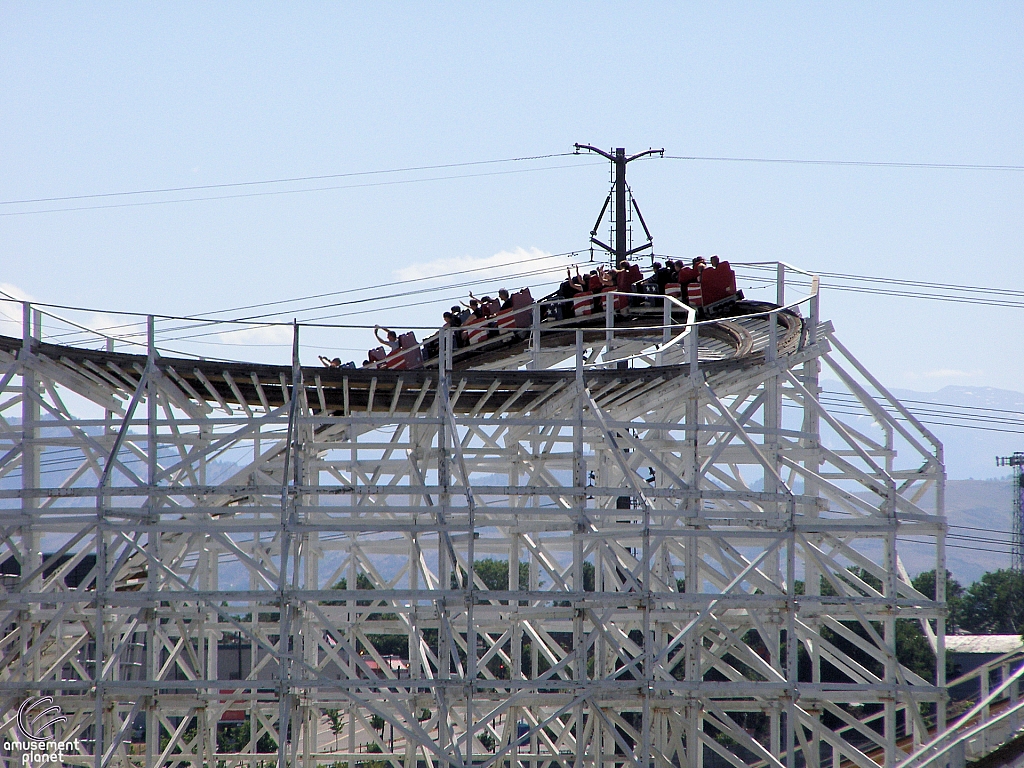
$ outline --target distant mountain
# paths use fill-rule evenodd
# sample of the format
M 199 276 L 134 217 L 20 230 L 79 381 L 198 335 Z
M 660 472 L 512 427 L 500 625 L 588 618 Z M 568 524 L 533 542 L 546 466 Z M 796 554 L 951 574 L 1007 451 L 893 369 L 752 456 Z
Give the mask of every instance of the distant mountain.
M 947 478 L 945 506 L 949 529 L 947 544 L 947 567 L 962 584 L 968 585 L 980 578 L 983 573 L 1009 567 L 1012 518 L 1012 485 L 1009 468 L 996 466 L 995 458 L 1024 450 L 1024 393 L 987 387 L 947 386 L 933 393 L 894 388 L 890 390 L 943 444 Z M 904 563 L 911 575 L 934 568 L 934 548 L 901 540 L 899 550 Z M 843 391 L 843 387 L 835 380 L 822 380 L 822 387 L 827 392 Z M 963 426 L 951 426 L 952 421 Z
M 1024 393 L 987 387 L 948 386 L 935 392 L 923 392 L 895 388 L 890 390 L 943 444 L 947 477 L 952 480 L 1006 478 L 1010 475 L 1008 469 L 996 466 L 995 457 L 1009 455 L 1017 451 L 1024 451 Z M 844 388 L 835 380 L 823 380 L 821 384 L 826 396 L 830 393 L 843 392 Z M 834 397 L 830 404 L 841 413 L 850 406 L 837 405 Z M 865 411 L 865 427 L 872 421 Z
M 1024 450 L 1024 428 L 1012 422 L 1024 422 L 1024 393 L 987 387 L 949 386 L 931 393 L 900 389 L 891 390 L 943 442 L 947 470 L 946 513 L 950 528 L 947 543 L 947 566 L 961 583 L 968 585 L 980 578 L 983 573 L 1010 566 L 1009 545 L 1010 540 L 1012 486 L 1007 468 L 996 467 L 994 457 Z M 52 448 L 44 450 L 41 462 L 46 482 L 57 485 L 77 466 L 79 459 L 74 450 Z M 934 568 L 934 554 L 928 547 L 901 540 L 899 550 L 907 570 L 913 575 Z M 975 422 L 982 430 L 928 423 L 950 420 L 950 416 L 983 417 L 988 415 L 1011 423 L 1000 424 L 985 420 Z M 214 461 L 209 469 L 211 483 L 236 470 L 230 462 Z M 996 411 L 957 411 L 943 407 L 941 417 L 927 414 L 928 404 L 963 406 Z M 12 473 L 0 478 L 0 488 L 18 488 L 21 478 Z M 838 382 L 825 380 L 821 383 L 826 391 L 842 389 Z M 760 481 L 754 481 L 751 487 L 760 488 Z M 568 483 L 568 476 L 558 478 Z M 996 429 L 1021 430 L 1004 432 Z
M 947 567 L 957 580 L 966 586 L 979 579 L 983 573 L 1010 567 L 1010 549 L 1012 517 L 1012 482 L 1008 480 L 969 480 L 950 480 L 946 486 L 945 504 L 949 533 L 946 544 Z M 900 540 L 899 553 L 908 571 L 912 575 L 935 568 L 933 547 Z
M 947 477 L 954 479 L 1008 477 L 1008 469 L 995 466 L 995 457 L 1009 455 L 1016 451 L 1024 451 L 1024 393 L 987 387 L 948 386 L 936 392 L 926 393 L 909 390 L 892 390 L 893 394 L 907 403 L 907 407 L 924 422 L 944 444 Z M 979 409 L 995 409 L 991 411 L 966 411 L 961 413 L 968 418 L 979 419 L 971 423 L 980 428 L 972 429 L 929 423 L 948 420 L 917 413 L 927 407 L 921 401 L 928 403 L 951 404 Z

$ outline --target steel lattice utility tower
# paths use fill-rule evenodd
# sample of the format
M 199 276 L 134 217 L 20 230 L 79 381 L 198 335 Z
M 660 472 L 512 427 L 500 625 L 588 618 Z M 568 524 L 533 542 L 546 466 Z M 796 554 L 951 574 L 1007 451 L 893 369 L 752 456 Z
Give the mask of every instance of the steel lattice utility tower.
M 0 337 L 0 742 L 19 740 L 12 714 L 26 698 L 52 696 L 68 719 L 53 736 L 82 743 L 64 764 L 105 768 L 301 768 L 382 761 L 393 768 L 700 768 L 713 759 L 735 766 L 895 766 L 945 727 L 944 579 L 933 596 L 916 591 L 899 559 L 899 538 L 931 541 L 930 566 L 945 573 L 942 448 L 934 436 L 857 361 L 818 314 L 818 278 L 783 264 L 747 265 L 776 282 L 771 302 L 747 302 L 744 315 L 697 324 L 692 310 L 665 300 L 649 325 L 620 328 L 612 310 L 594 327 L 549 330 L 535 322 L 514 338 L 516 353 L 478 366 L 452 366 L 446 334 L 436 364 L 415 371 L 302 367 L 297 326 L 291 362 L 275 365 L 169 357 L 159 349 L 151 318 L 146 355 L 45 342 L 60 320 L 24 304 L 22 338 Z M 897 620 L 917 621 L 936 649 L 935 680 L 922 678 L 897 659 Z M 838 389 L 822 394 L 823 370 Z
M 1011 550 L 1012 564 L 1012 569 L 1019 573 L 1024 573 L 1024 452 L 1016 452 L 1008 457 L 996 457 L 997 466 L 1008 466 L 1012 468 L 1013 476 L 1012 540 Z

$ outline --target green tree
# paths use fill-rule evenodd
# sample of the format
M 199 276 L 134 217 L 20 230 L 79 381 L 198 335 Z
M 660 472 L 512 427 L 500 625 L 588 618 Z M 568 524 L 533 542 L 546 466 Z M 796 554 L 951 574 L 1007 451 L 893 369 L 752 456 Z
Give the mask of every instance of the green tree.
M 950 606 L 955 626 L 970 633 L 979 634 L 1020 634 L 1024 629 L 1024 574 L 1006 569 L 1000 569 L 994 572 L 985 573 L 980 580 L 972 584 L 955 604 Z
M 355 589 L 360 590 L 374 590 L 375 586 L 365 573 L 359 572 L 356 577 L 356 585 Z M 331 588 L 339 590 L 348 590 L 348 585 L 347 578 L 343 577 Z M 372 605 L 372 601 L 366 600 L 359 600 L 356 605 L 365 606 Z M 330 602 L 329 604 L 337 605 L 337 602 Z
M 915 589 L 931 599 L 935 600 L 936 590 L 936 571 L 934 569 L 921 573 L 912 579 L 912 583 Z M 954 579 L 952 573 L 947 570 L 946 574 L 946 596 L 947 602 L 961 598 L 964 593 L 964 587 Z
M 383 739 L 383 735 L 385 726 L 385 722 L 384 718 L 378 715 L 372 715 L 370 719 L 370 724 L 373 729 L 381 733 Z
M 241 723 L 224 725 L 219 726 L 217 730 L 217 752 L 231 754 L 248 752 L 250 737 L 250 721 L 247 719 Z M 261 754 L 278 752 L 277 742 L 268 733 L 264 733 L 257 742 L 255 752 Z
M 370 760 L 362 763 L 363 768 L 389 768 L 390 765 L 389 761 L 383 760 Z M 382 748 L 377 743 L 370 743 L 366 745 L 366 753 L 379 754 L 383 752 Z
M 505 591 L 509 590 L 508 579 L 508 561 L 489 558 L 474 561 L 474 571 L 488 590 Z M 591 592 L 595 590 L 595 568 L 592 562 L 586 561 L 582 564 L 583 590 Z M 529 589 L 529 581 L 530 567 L 527 561 L 519 561 L 519 570 L 518 589 Z M 460 568 L 458 576 L 453 570 L 450 579 L 450 589 L 459 589 L 459 575 L 465 578 L 465 571 Z M 541 576 L 538 586 L 543 588 L 545 581 Z
M 498 560 L 490 558 L 475 561 L 474 570 L 489 590 L 505 591 L 509 589 L 508 583 L 509 565 L 507 560 Z M 529 564 L 522 560 L 519 564 L 519 589 L 528 589 L 529 581 Z
M 895 631 L 896 655 L 899 663 L 926 680 L 934 682 L 935 678 L 935 656 L 930 644 L 922 631 L 920 623 L 917 619 L 897 619 L 895 623 Z
M 482 747 L 489 752 L 493 752 L 496 742 L 495 736 L 488 732 L 484 731 L 479 734 L 478 739 Z
M 197 725 L 194 717 L 182 733 L 178 743 L 172 750 L 172 754 L 183 752 L 184 750 L 182 745 L 186 745 L 194 741 L 197 735 Z M 170 743 L 171 737 L 171 733 L 161 726 L 160 747 L 161 751 L 165 750 Z
M 946 595 L 947 611 L 946 630 L 947 634 L 954 632 L 958 627 L 957 622 L 960 615 L 960 607 L 965 591 L 964 587 L 954 579 L 952 573 L 946 570 Z M 936 593 L 936 571 L 933 569 L 922 573 L 912 579 L 913 587 L 930 599 L 935 599 Z M 935 628 L 935 622 L 931 622 L 933 629 Z
M 895 627 L 896 656 L 899 663 L 925 679 L 934 681 L 935 657 L 917 619 L 897 619 Z M 882 667 L 874 658 L 827 627 L 821 629 L 822 637 L 877 674 L 882 674 Z M 855 583 L 853 576 L 878 592 L 883 592 L 883 585 L 880 579 L 859 566 L 851 566 L 847 569 L 849 576 L 843 572 L 834 573 L 833 578 L 849 585 L 853 594 L 863 593 L 864 589 Z M 843 621 L 842 625 L 866 641 L 873 642 L 869 631 L 858 621 Z M 819 582 L 819 592 L 824 597 L 839 596 L 832 579 L 822 575 Z M 798 649 L 798 661 L 801 679 L 810 672 L 810 659 L 802 645 Z M 823 679 L 834 681 L 845 679 L 844 675 L 829 664 L 823 662 L 822 671 Z M 806 595 L 806 586 L 802 580 L 796 580 L 794 586 L 796 595 Z M 922 574 L 918 577 L 925 586 L 916 585 L 919 590 L 929 595 L 927 583 L 930 574 Z M 881 636 L 883 629 L 881 623 L 873 622 L 871 628 Z M 930 593 L 934 596 L 934 572 L 930 576 Z
M 338 740 L 340 732 L 343 730 L 344 724 L 340 709 L 325 709 L 321 711 L 328 721 L 330 729 L 334 734 L 336 738 L 336 752 L 339 748 L 339 744 Z
M 380 634 L 368 634 L 367 638 L 379 654 L 386 656 L 396 656 L 408 660 L 408 638 L 404 635 Z M 356 578 L 356 590 L 374 591 L 376 587 L 365 573 L 359 572 Z M 394 613 L 370 613 L 366 618 L 367 622 L 380 621 L 394 621 L 398 619 L 398 615 Z M 332 588 L 339 590 L 348 590 L 347 578 L 343 577 Z M 371 606 L 375 602 L 371 600 L 356 600 L 357 606 Z M 324 605 L 342 605 L 341 601 L 324 601 Z

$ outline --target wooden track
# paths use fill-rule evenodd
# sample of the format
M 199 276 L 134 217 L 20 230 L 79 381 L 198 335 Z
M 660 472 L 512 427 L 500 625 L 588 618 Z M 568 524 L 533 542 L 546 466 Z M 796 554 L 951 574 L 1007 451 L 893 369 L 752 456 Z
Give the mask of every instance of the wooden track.
M 525 410 L 558 382 L 572 380 L 576 372 L 565 369 L 533 370 L 512 369 L 494 364 L 523 356 L 529 341 L 510 334 L 459 350 L 454 362 L 453 391 L 459 392 L 453 407 L 457 413 Z M 417 370 L 302 368 L 308 401 L 317 411 L 340 414 L 357 412 L 410 411 L 419 402 L 430 402 L 438 379 L 437 360 Z M 237 405 L 252 409 L 281 407 L 289 400 L 292 366 L 159 357 L 158 368 L 180 391 L 184 402 Z M 762 363 L 768 340 L 768 315 L 751 317 L 750 313 L 769 311 L 774 305 L 743 301 L 736 306 L 734 316 L 700 328 L 700 367 L 709 374 Z M 35 342 L 33 352 L 66 369 L 64 373 L 81 378 L 84 386 L 133 393 L 145 367 L 147 356 Z M 613 391 L 618 387 L 649 381 L 663 381 L 687 375 L 686 366 L 676 364 L 623 370 L 587 368 L 587 383 Z M 777 314 L 779 354 L 790 354 L 800 347 L 804 321 L 788 311 Z M 541 349 L 546 353 L 573 349 L 576 328 L 563 326 L 563 331 L 544 332 Z M 22 348 L 22 339 L 0 336 L 0 352 L 16 356 Z M 637 338 L 650 332 L 653 313 L 632 318 Z M 583 329 L 588 344 L 603 338 L 604 330 Z M 590 324 L 603 326 L 603 316 L 592 316 Z

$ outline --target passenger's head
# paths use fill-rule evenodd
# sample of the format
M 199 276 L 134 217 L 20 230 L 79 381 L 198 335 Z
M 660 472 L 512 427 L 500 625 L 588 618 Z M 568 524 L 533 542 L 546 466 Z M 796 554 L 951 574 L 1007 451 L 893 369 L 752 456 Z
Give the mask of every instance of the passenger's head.
M 469 303 L 472 308 L 475 308 L 479 306 L 479 302 L 476 298 L 471 298 L 469 302 Z
M 692 260 L 692 265 L 695 269 L 699 263 L 703 263 L 703 257 L 699 256 L 698 257 L 694 257 Z
M 652 266 L 653 271 L 657 271 L 663 268 L 663 265 L 659 262 L 654 262 Z
M 335 368 L 340 368 L 341 366 L 341 362 L 340 358 L 335 357 L 332 361 L 331 360 L 330 367 Z
M 623 260 L 618 263 L 618 269 L 623 270 L 627 270 L 629 269 L 629 265 L 628 261 L 624 260 Z
M 453 315 L 457 316 L 461 314 L 461 310 L 459 306 L 452 306 L 450 311 L 452 315 Z
M 712 267 L 717 267 L 720 262 L 719 255 L 712 255 L 710 258 L 710 263 Z
M 509 293 L 506 289 L 502 288 L 498 292 L 498 296 L 500 300 L 505 301 L 509 299 Z
M 448 311 L 444 311 L 446 312 L 443 312 L 443 319 L 446 323 L 450 323 L 452 319 L 452 313 Z
M 387 333 L 387 337 L 389 341 L 393 341 L 397 340 L 397 334 L 394 330 L 389 330 Z

